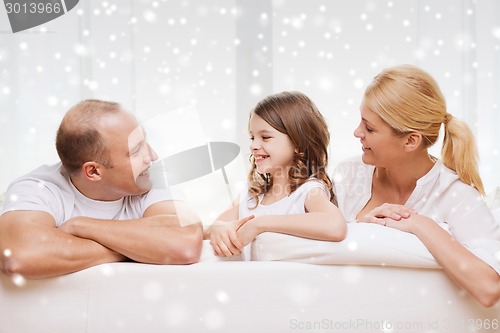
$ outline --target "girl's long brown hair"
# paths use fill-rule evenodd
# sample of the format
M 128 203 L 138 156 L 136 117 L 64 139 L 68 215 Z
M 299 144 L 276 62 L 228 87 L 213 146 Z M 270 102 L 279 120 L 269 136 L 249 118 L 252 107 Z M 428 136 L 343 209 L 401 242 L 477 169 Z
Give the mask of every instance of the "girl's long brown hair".
M 298 92 L 285 92 L 268 96 L 259 102 L 251 113 L 249 119 L 253 116 L 258 116 L 279 132 L 288 135 L 294 145 L 298 150 L 293 159 L 292 165 L 288 174 L 292 193 L 300 186 L 313 176 L 325 184 L 330 194 L 331 201 L 335 203 L 331 180 L 327 173 L 328 157 L 328 148 L 330 137 L 326 121 L 313 102 L 305 94 Z M 272 186 L 273 179 L 270 174 L 261 174 L 257 172 L 254 159 L 250 156 L 251 167 L 248 177 L 250 184 L 249 193 L 255 201 L 254 209 L 259 203 L 258 195 L 266 193 Z

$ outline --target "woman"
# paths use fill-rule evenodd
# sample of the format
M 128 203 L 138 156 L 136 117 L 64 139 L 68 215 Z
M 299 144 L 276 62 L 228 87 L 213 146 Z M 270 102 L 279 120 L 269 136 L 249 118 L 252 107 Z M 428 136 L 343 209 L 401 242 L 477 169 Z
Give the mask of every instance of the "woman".
M 429 74 L 414 66 L 403 65 L 383 70 L 367 88 L 360 108 L 361 121 L 354 134 L 361 142 L 363 151 L 362 160 L 343 162 L 336 170 L 333 178 L 335 192 L 339 207 L 348 220 L 375 223 L 415 234 L 427 248 L 451 279 L 485 306 L 493 306 L 500 297 L 500 228 L 482 198 L 484 191 L 477 167 L 477 154 L 473 136 L 467 125 L 447 112 L 444 98 L 437 84 Z M 441 124 L 445 132 L 440 161 L 428 153 L 428 148 L 437 141 Z

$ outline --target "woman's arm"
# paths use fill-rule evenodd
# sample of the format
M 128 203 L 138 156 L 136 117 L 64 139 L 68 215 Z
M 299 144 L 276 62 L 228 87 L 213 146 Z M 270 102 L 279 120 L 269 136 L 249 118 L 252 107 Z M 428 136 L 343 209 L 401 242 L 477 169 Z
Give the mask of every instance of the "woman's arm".
M 304 205 L 306 210 L 306 214 L 278 215 L 271 215 L 255 217 L 253 220 L 243 225 L 239 228 L 237 233 L 243 244 L 246 245 L 253 241 L 258 234 L 265 232 L 271 232 L 282 233 L 312 239 L 328 241 L 340 241 L 344 239 L 346 235 L 347 226 L 345 218 L 337 207 L 329 201 L 327 194 L 320 188 L 313 188 L 307 194 Z
M 451 235 L 434 221 L 428 217 L 419 214 L 411 213 L 408 218 L 402 218 L 397 221 L 386 216 L 403 215 L 410 211 L 403 206 L 386 204 L 371 211 L 366 217 L 366 222 L 382 224 L 386 226 L 415 234 L 422 242 L 440 265 L 442 266 L 445 272 L 455 283 L 466 291 L 485 307 L 490 307 L 496 304 L 500 298 L 500 276 L 494 269 L 467 249 Z
M 500 276 L 495 270 L 464 247 L 434 221 L 427 217 L 416 214 L 412 214 L 409 218 L 398 222 L 388 221 L 387 226 L 405 229 L 407 228 L 420 239 L 451 279 L 476 299 L 485 307 L 490 307 L 496 304 L 500 298 Z

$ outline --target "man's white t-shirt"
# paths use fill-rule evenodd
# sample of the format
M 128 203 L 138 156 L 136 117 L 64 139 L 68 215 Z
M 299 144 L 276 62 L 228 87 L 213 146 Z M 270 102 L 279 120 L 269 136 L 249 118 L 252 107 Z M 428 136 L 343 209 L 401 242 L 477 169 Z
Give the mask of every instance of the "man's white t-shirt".
M 127 220 L 141 218 L 148 207 L 158 202 L 168 200 L 183 200 L 184 196 L 179 192 L 170 188 L 164 189 L 153 189 L 142 195 L 127 196 L 115 201 L 97 201 L 86 197 L 76 189 L 62 167 L 60 162 L 52 166 L 44 165 L 17 179 L 8 188 L 2 213 L 21 210 L 44 211 L 53 216 L 57 227 L 61 226 L 65 221 L 77 216 L 83 216 L 100 219 Z
M 500 224 L 496 222 L 490 210 L 477 190 L 461 181 L 455 172 L 443 165 L 440 161 L 436 161 L 432 169 L 425 175 L 417 180 L 416 186 L 405 205 L 416 210 L 420 214 L 431 218 L 451 234 L 455 239 L 488 264 L 500 274 Z M 356 158 L 341 163 L 335 170 L 332 178 L 334 185 L 334 192 L 339 208 L 349 222 L 356 222 L 356 216 L 368 202 L 371 196 L 374 166 L 364 164 L 360 158 Z

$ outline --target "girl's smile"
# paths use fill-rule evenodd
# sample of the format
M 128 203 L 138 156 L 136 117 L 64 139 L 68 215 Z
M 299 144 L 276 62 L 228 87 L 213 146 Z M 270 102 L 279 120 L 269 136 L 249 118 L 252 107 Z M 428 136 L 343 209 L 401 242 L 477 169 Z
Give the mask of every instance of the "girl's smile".
M 257 154 L 253 154 L 254 159 L 256 164 L 261 163 L 261 162 L 269 157 L 269 155 L 263 155 Z

